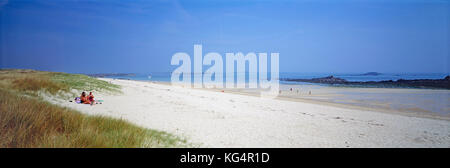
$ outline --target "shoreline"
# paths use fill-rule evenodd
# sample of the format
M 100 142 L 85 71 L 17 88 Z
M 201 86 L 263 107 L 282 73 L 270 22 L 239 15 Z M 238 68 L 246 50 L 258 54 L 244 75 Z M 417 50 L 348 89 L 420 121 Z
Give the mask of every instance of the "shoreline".
M 128 80 L 101 79 L 121 86 L 122 94 L 114 95 L 95 93 L 97 99 L 104 100 L 102 104 L 93 106 L 76 104 L 63 100 L 52 101 L 56 104 L 75 109 L 85 114 L 107 116 L 122 119 L 143 127 L 167 132 L 187 140 L 192 144 L 199 147 L 450 147 L 450 122 L 446 120 L 416 117 L 377 112 L 369 110 L 355 109 L 298 101 L 262 98 L 254 96 L 202 89 L 185 88 L 168 84 Z
M 334 102 L 327 100 L 313 99 L 302 97 L 294 97 L 287 95 L 280 95 L 274 99 L 283 100 L 297 102 L 318 104 L 319 105 L 323 105 L 349 109 L 370 111 L 374 112 L 392 114 L 405 116 L 410 117 L 414 117 L 434 119 L 450 121 L 450 114 L 446 115 L 442 115 L 438 113 L 434 112 L 424 112 L 419 109 L 414 109 L 418 111 L 408 110 L 401 110 L 390 108 L 369 107 L 367 106 L 350 104 Z M 396 91 L 424 91 L 424 88 L 363 88 L 347 87 L 343 87 L 325 86 L 330 88 L 339 89 L 358 89 L 373 90 Z M 239 91 L 239 89 L 224 89 L 202 88 L 190 88 L 192 89 L 205 90 L 207 91 L 220 92 L 223 90 L 228 93 L 257 97 L 259 97 L 259 92 L 247 92 Z M 164 85 L 171 86 L 173 85 L 169 82 L 159 81 L 155 81 L 135 80 L 129 79 L 130 81 L 147 82 Z M 297 84 L 280 84 L 280 88 L 282 88 L 281 86 L 289 87 L 296 86 L 302 86 Z M 441 91 L 450 92 L 449 90 L 443 89 L 427 89 L 425 90 Z M 286 88 L 282 91 L 289 91 Z M 117 80 L 126 80 L 124 79 L 114 79 Z M 110 78 L 102 78 L 105 79 L 112 79 Z

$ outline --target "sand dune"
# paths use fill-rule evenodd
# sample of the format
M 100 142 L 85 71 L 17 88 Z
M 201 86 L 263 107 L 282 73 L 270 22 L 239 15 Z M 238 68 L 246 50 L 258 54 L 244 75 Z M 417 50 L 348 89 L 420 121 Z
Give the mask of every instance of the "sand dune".
M 141 126 L 154 129 L 166 131 L 185 138 L 189 141 L 202 147 L 450 147 L 450 121 L 406 116 L 401 115 L 354 109 L 304 102 L 275 99 L 269 99 L 252 96 L 220 92 L 208 90 L 186 88 L 149 82 L 103 79 L 122 86 L 123 95 L 109 95 L 97 93 L 97 99 L 104 99 L 104 104 L 92 106 L 76 104 L 65 100 L 59 100 L 54 103 L 70 107 L 91 115 L 102 115 L 122 118 Z

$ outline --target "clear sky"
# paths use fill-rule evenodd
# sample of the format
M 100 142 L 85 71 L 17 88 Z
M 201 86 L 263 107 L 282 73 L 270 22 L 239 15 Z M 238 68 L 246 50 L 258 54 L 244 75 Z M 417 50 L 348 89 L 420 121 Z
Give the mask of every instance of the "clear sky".
M 45 0 L 40 1 L 22 0 L 0 0 L 0 46 L 0 68 L 22 68 L 80 73 L 125 72 L 167 72 L 177 67 L 169 65 L 172 55 L 177 52 L 186 52 L 193 56 L 193 44 L 203 44 L 203 52 L 218 52 L 224 56 L 226 52 L 280 52 L 280 72 L 366 72 L 370 71 L 385 72 L 450 72 L 449 48 L 450 30 L 450 3 L 446 0 L 355 0 L 339 1 L 309 0 L 289 1 L 285 0 L 263 1 L 236 0 L 218 1 L 183 1 L 161 0 L 150 1 L 86 0 Z

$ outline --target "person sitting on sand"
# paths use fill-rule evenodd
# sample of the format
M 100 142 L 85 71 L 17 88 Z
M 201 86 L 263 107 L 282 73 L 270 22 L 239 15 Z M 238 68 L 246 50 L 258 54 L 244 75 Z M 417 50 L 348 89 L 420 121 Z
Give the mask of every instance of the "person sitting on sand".
M 95 102 L 94 97 L 91 91 L 88 96 L 88 99 L 90 102 L 92 106 Z
M 90 102 L 88 97 L 87 97 L 85 92 L 82 92 L 81 97 L 80 95 L 81 103 L 84 104 L 89 104 L 92 102 Z

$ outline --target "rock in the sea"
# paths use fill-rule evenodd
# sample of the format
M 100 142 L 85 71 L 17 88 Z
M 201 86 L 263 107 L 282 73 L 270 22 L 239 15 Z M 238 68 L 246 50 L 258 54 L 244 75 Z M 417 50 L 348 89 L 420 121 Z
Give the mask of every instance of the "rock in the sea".
M 360 75 L 365 76 L 374 76 L 381 75 L 381 73 L 375 72 L 368 72 Z
M 331 75 L 331 76 L 324 77 L 320 78 L 304 79 L 283 79 L 281 80 L 290 81 L 304 82 L 317 83 L 336 84 L 341 84 L 349 82 L 347 81 L 346 80 L 341 78 L 337 78 Z
M 310 79 L 313 81 L 319 83 L 328 83 L 332 84 L 339 83 L 343 83 L 347 82 L 346 80 L 341 78 L 337 78 L 331 75 L 331 76 L 320 78 L 316 78 Z

